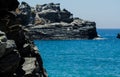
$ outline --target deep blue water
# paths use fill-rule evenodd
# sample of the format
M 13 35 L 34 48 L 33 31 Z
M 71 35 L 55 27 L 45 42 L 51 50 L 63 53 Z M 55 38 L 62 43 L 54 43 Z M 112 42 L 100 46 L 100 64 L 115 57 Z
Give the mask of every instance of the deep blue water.
M 35 43 L 38 47 L 42 56 L 44 63 L 44 65 L 49 75 L 49 77 L 120 77 L 120 40 L 116 38 L 117 33 L 120 32 L 120 29 L 99 29 L 98 32 L 98 34 L 107 39 L 101 40 L 53 40 L 40 40 L 42 41 L 36 40 Z

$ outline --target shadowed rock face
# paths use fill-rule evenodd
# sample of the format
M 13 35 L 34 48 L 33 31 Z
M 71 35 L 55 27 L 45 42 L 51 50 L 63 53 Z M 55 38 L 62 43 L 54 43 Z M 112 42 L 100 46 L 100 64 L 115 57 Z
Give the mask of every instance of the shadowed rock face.
M 16 9 L 18 7 L 19 3 L 17 0 L 0 0 L 0 10 L 7 10 L 12 11 Z
M 16 10 L 17 6 L 18 8 L 19 2 L 16 0 L 0 0 L 0 18 L 4 18 L 2 17 L 8 15 L 6 14 L 7 12 L 5 11 L 12 11 Z
M 36 7 L 36 11 L 40 18 L 44 18 L 46 20 L 46 24 L 47 23 L 51 22 L 49 23 L 60 22 L 65 22 L 69 23 L 73 21 L 73 17 L 72 19 L 73 14 L 67 10 L 65 9 L 61 10 L 60 8 L 60 4 L 48 3 L 50 4 L 37 5 Z
M 120 40 L 120 33 L 118 33 L 117 38 L 119 38 Z
M 20 59 L 20 55 L 17 50 L 15 43 L 15 41 L 13 40 L 8 40 L 5 34 L 5 33 L 0 31 L 0 76 L 5 77 L 6 77 L 10 76 L 11 77 L 13 73 L 14 73 L 17 68 L 17 66 L 19 66 Z
M 0 0 L 0 32 L 0 76 L 5 77 L 47 77 L 47 75 L 43 67 L 43 64 L 42 59 L 37 48 L 36 47 L 33 43 L 33 42 L 29 40 L 29 38 L 24 34 L 28 32 L 26 31 L 25 33 L 23 27 L 19 21 L 19 20 L 15 11 L 19 4 L 17 0 Z
M 19 10 L 21 13 L 20 12 L 19 16 L 21 19 L 21 23 L 22 25 L 26 25 L 30 23 L 31 21 L 31 8 L 26 2 L 22 2 L 20 6 L 19 5 Z

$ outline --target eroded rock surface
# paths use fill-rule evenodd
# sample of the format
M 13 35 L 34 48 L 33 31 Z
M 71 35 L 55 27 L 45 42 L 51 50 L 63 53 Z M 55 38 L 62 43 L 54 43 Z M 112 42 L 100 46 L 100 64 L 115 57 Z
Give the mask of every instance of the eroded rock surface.
M 93 39 L 99 36 L 97 36 L 96 27 L 96 23 L 94 22 L 88 21 L 78 18 L 74 18 L 72 13 L 65 9 L 61 10 L 60 5 L 61 4 L 48 3 L 50 4 L 36 5 L 36 7 L 32 8 L 31 9 L 31 13 L 32 13 L 36 16 L 32 16 L 31 14 L 31 18 L 32 18 L 34 22 L 33 24 L 30 23 L 26 26 L 31 26 L 28 28 L 29 32 L 27 35 L 29 35 L 31 39 L 45 39 L 49 40 L 54 39 L 58 39 L 62 40 L 67 39 Z
M 24 26 L 22 26 L 26 24 L 21 23 L 21 19 L 19 17 L 16 13 L 15 11 L 19 4 L 17 0 L 0 0 L 0 33 L 0 76 L 3 77 L 47 77 L 47 73 L 46 73 L 44 68 L 43 65 L 42 59 L 37 48 L 36 47 L 26 34 L 28 32 L 24 30 Z M 29 22 L 27 21 L 23 22 L 25 23 Z M 27 18 L 26 16 L 25 18 Z

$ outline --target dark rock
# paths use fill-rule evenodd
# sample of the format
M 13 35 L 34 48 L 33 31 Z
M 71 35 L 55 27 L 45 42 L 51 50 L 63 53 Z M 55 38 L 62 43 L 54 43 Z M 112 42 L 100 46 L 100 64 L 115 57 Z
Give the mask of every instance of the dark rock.
M 4 54 L 6 49 L 7 43 L 7 36 L 6 38 L 5 33 L 0 31 L 0 50 L 1 48 L 0 56 L 1 58 Z
M 19 7 L 19 12 L 20 10 L 19 16 L 21 19 L 21 24 L 24 25 L 29 25 L 27 24 L 34 22 L 31 20 L 34 20 L 33 16 L 32 18 L 33 15 L 31 11 L 31 7 L 25 2 L 22 2 L 20 6 Z
M 0 0 L 0 10 L 7 10 L 12 11 L 16 9 L 18 7 L 19 3 L 17 0 Z M 1 13 L 2 13 L 2 12 L 1 11 Z
M 117 35 L 117 39 L 118 37 L 120 40 L 120 33 L 118 33 Z
M 12 40 L 7 40 L 7 37 L 6 37 L 4 32 L 0 32 L 0 75 L 4 77 L 8 77 L 9 76 L 15 72 L 19 64 L 20 60 L 20 56 L 17 50 L 16 51 L 16 46 L 14 41 Z
M 99 36 L 97 36 L 96 28 L 96 24 L 95 22 L 87 21 L 84 20 L 79 18 L 73 18 L 73 14 L 67 10 L 65 9 L 61 10 L 60 8 L 60 4 L 48 3 L 50 4 L 37 5 L 35 10 L 36 11 L 35 22 L 33 25 L 36 25 L 34 26 L 29 27 L 29 32 L 26 34 L 32 39 L 62 39 L 60 40 L 67 39 L 93 39 Z
M 92 39 L 96 37 L 97 37 L 96 27 L 95 22 L 91 22 L 81 23 L 80 25 L 80 22 L 74 23 L 76 22 L 72 23 L 74 22 L 70 23 L 65 23 L 61 22 L 63 23 L 52 23 L 50 24 L 40 25 L 33 27 L 30 28 L 30 32 L 28 33 L 32 34 L 29 36 L 33 36 L 30 38 L 35 39 L 48 39 L 46 40 L 51 39 L 61 39 L 59 40 L 68 39 Z M 85 25 L 86 24 L 88 25 Z
M 61 21 L 64 22 L 71 23 L 73 20 L 73 14 L 68 11 L 69 10 L 63 9 L 62 12 L 61 10 L 59 14 L 60 18 L 60 23 Z
M 60 8 L 60 4 L 49 3 L 51 4 L 40 5 L 42 6 L 39 5 L 41 10 L 37 11 L 39 15 L 39 17 L 43 18 L 47 21 L 50 21 L 51 23 L 55 22 L 59 22 L 63 21 L 64 22 L 69 22 L 67 23 L 72 22 L 73 18 L 72 19 L 72 14 L 67 10 L 65 9 L 61 10 Z M 38 9 L 38 6 L 35 7 Z
M 15 12 L 16 9 L 18 5 L 18 1 L 16 0 L 10 0 L 12 1 L 5 0 L 1 0 L 0 3 L 1 8 L 0 10 L 0 14 L 3 14 L 1 15 L 0 16 L 0 49 L 0 76 L 5 77 L 47 77 L 46 71 L 44 70 L 43 65 L 42 59 L 37 48 L 36 47 L 26 34 L 28 32 L 24 30 L 24 26 L 21 25 L 26 25 L 30 22 L 28 21 L 24 21 L 24 23 L 20 23 L 20 19 L 24 19 L 20 16 L 19 18 Z M 27 11 L 31 12 L 30 8 L 25 9 L 25 13 L 22 7 L 22 13 L 24 13 L 27 20 L 29 20 L 28 16 L 26 16 L 30 14 Z M 25 3 L 23 2 L 24 7 L 30 7 Z M 24 16 L 23 14 L 22 16 Z

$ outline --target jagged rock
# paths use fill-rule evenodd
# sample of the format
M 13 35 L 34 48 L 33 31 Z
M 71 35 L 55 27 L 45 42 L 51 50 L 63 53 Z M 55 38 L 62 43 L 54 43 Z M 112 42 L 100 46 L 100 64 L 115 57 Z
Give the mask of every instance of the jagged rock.
M 42 25 L 46 24 L 46 20 L 42 18 L 39 17 L 38 13 L 37 12 L 36 15 L 35 19 L 34 24 L 37 25 L 41 24 Z
M 47 77 L 46 73 L 43 67 L 43 64 L 42 59 L 37 48 L 36 47 L 26 34 L 28 32 L 26 31 L 25 33 L 24 26 L 22 26 L 22 25 L 26 25 L 31 22 L 27 21 L 26 20 L 29 20 L 29 11 L 31 14 L 31 9 L 27 4 L 23 2 L 22 4 L 23 4 L 25 8 L 23 8 L 19 11 L 23 10 L 21 11 L 23 12 L 19 13 L 24 15 L 18 16 L 15 12 L 15 11 L 18 6 L 18 1 L 16 0 L 10 0 L 12 1 L 6 0 L 0 0 L 0 7 L 1 5 L 0 14 L 1 14 L 0 17 L 0 50 L 0 76 L 5 77 Z M 21 25 L 20 21 L 21 18 L 22 20 L 25 16 L 26 19 Z M 29 65 L 30 65 L 34 66 L 30 68 Z M 20 16 L 24 16 L 23 18 Z M 29 67 L 26 67 L 27 66 Z
M 71 23 L 73 20 L 73 14 L 67 10 L 66 9 L 62 9 L 64 10 L 60 11 L 59 15 L 60 17 L 60 23 L 61 21 L 64 22 Z
M 49 9 L 51 10 L 60 11 L 60 4 L 58 3 L 59 4 L 50 3 L 49 4 L 37 5 L 36 6 L 36 10 L 37 12 L 41 12 Z
M 60 8 L 60 4 L 48 3 L 50 4 L 36 5 L 36 7 L 35 12 L 36 10 L 35 22 L 36 23 L 32 24 L 37 26 L 33 26 L 29 27 L 29 32 L 26 34 L 29 35 L 31 39 L 62 39 L 60 40 L 67 39 L 92 39 L 98 37 L 97 35 L 96 28 L 96 24 L 95 22 L 87 21 L 84 20 L 79 18 L 73 18 L 73 14 L 72 13 L 65 9 L 61 10 Z
M 72 20 L 72 15 L 69 11 L 65 9 L 61 10 L 60 8 L 60 4 L 48 3 L 50 4 L 38 5 L 36 7 L 37 11 L 36 9 L 37 13 L 38 11 L 39 17 L 43 18 L 47 21 L 51 22 L 51 23 L 55 22 L 59 22 L 63 21 L 64 22 L 68 22 L 68 23 L 72 21 L 73 19 Z
M 14 41 L 12 40 L 7 40 L 7 36 L 6 38 L 5 33 L 0 31 L 0 74 L 2 77 L 6 77 L 11 76 L 12 73 L 14 73 L 19 65 L 20 60 L 20 56 L 17 50 L 16 51 L 16 46 Z
M 119 38 L 120 40 L 120 33 L 118 33 L 117 38 Z
M 18 7 L 20 12 L 19 15 L 19 16 L 21 19 L 21 24 L 23 25 L 27 25 L 31 23 L 33 23 L 34 17 L 34 13 L 31 12 L 31 8 L 26 2 L 22 2 L 20 6 Z
M 5 33 L 0 31 L 0 50 L 1 48 L 0 56 L 1 58 L 4 54 L 6 49 L 7 43 L 6 44 L 7 40 L 7 37 L 6 39 Z

